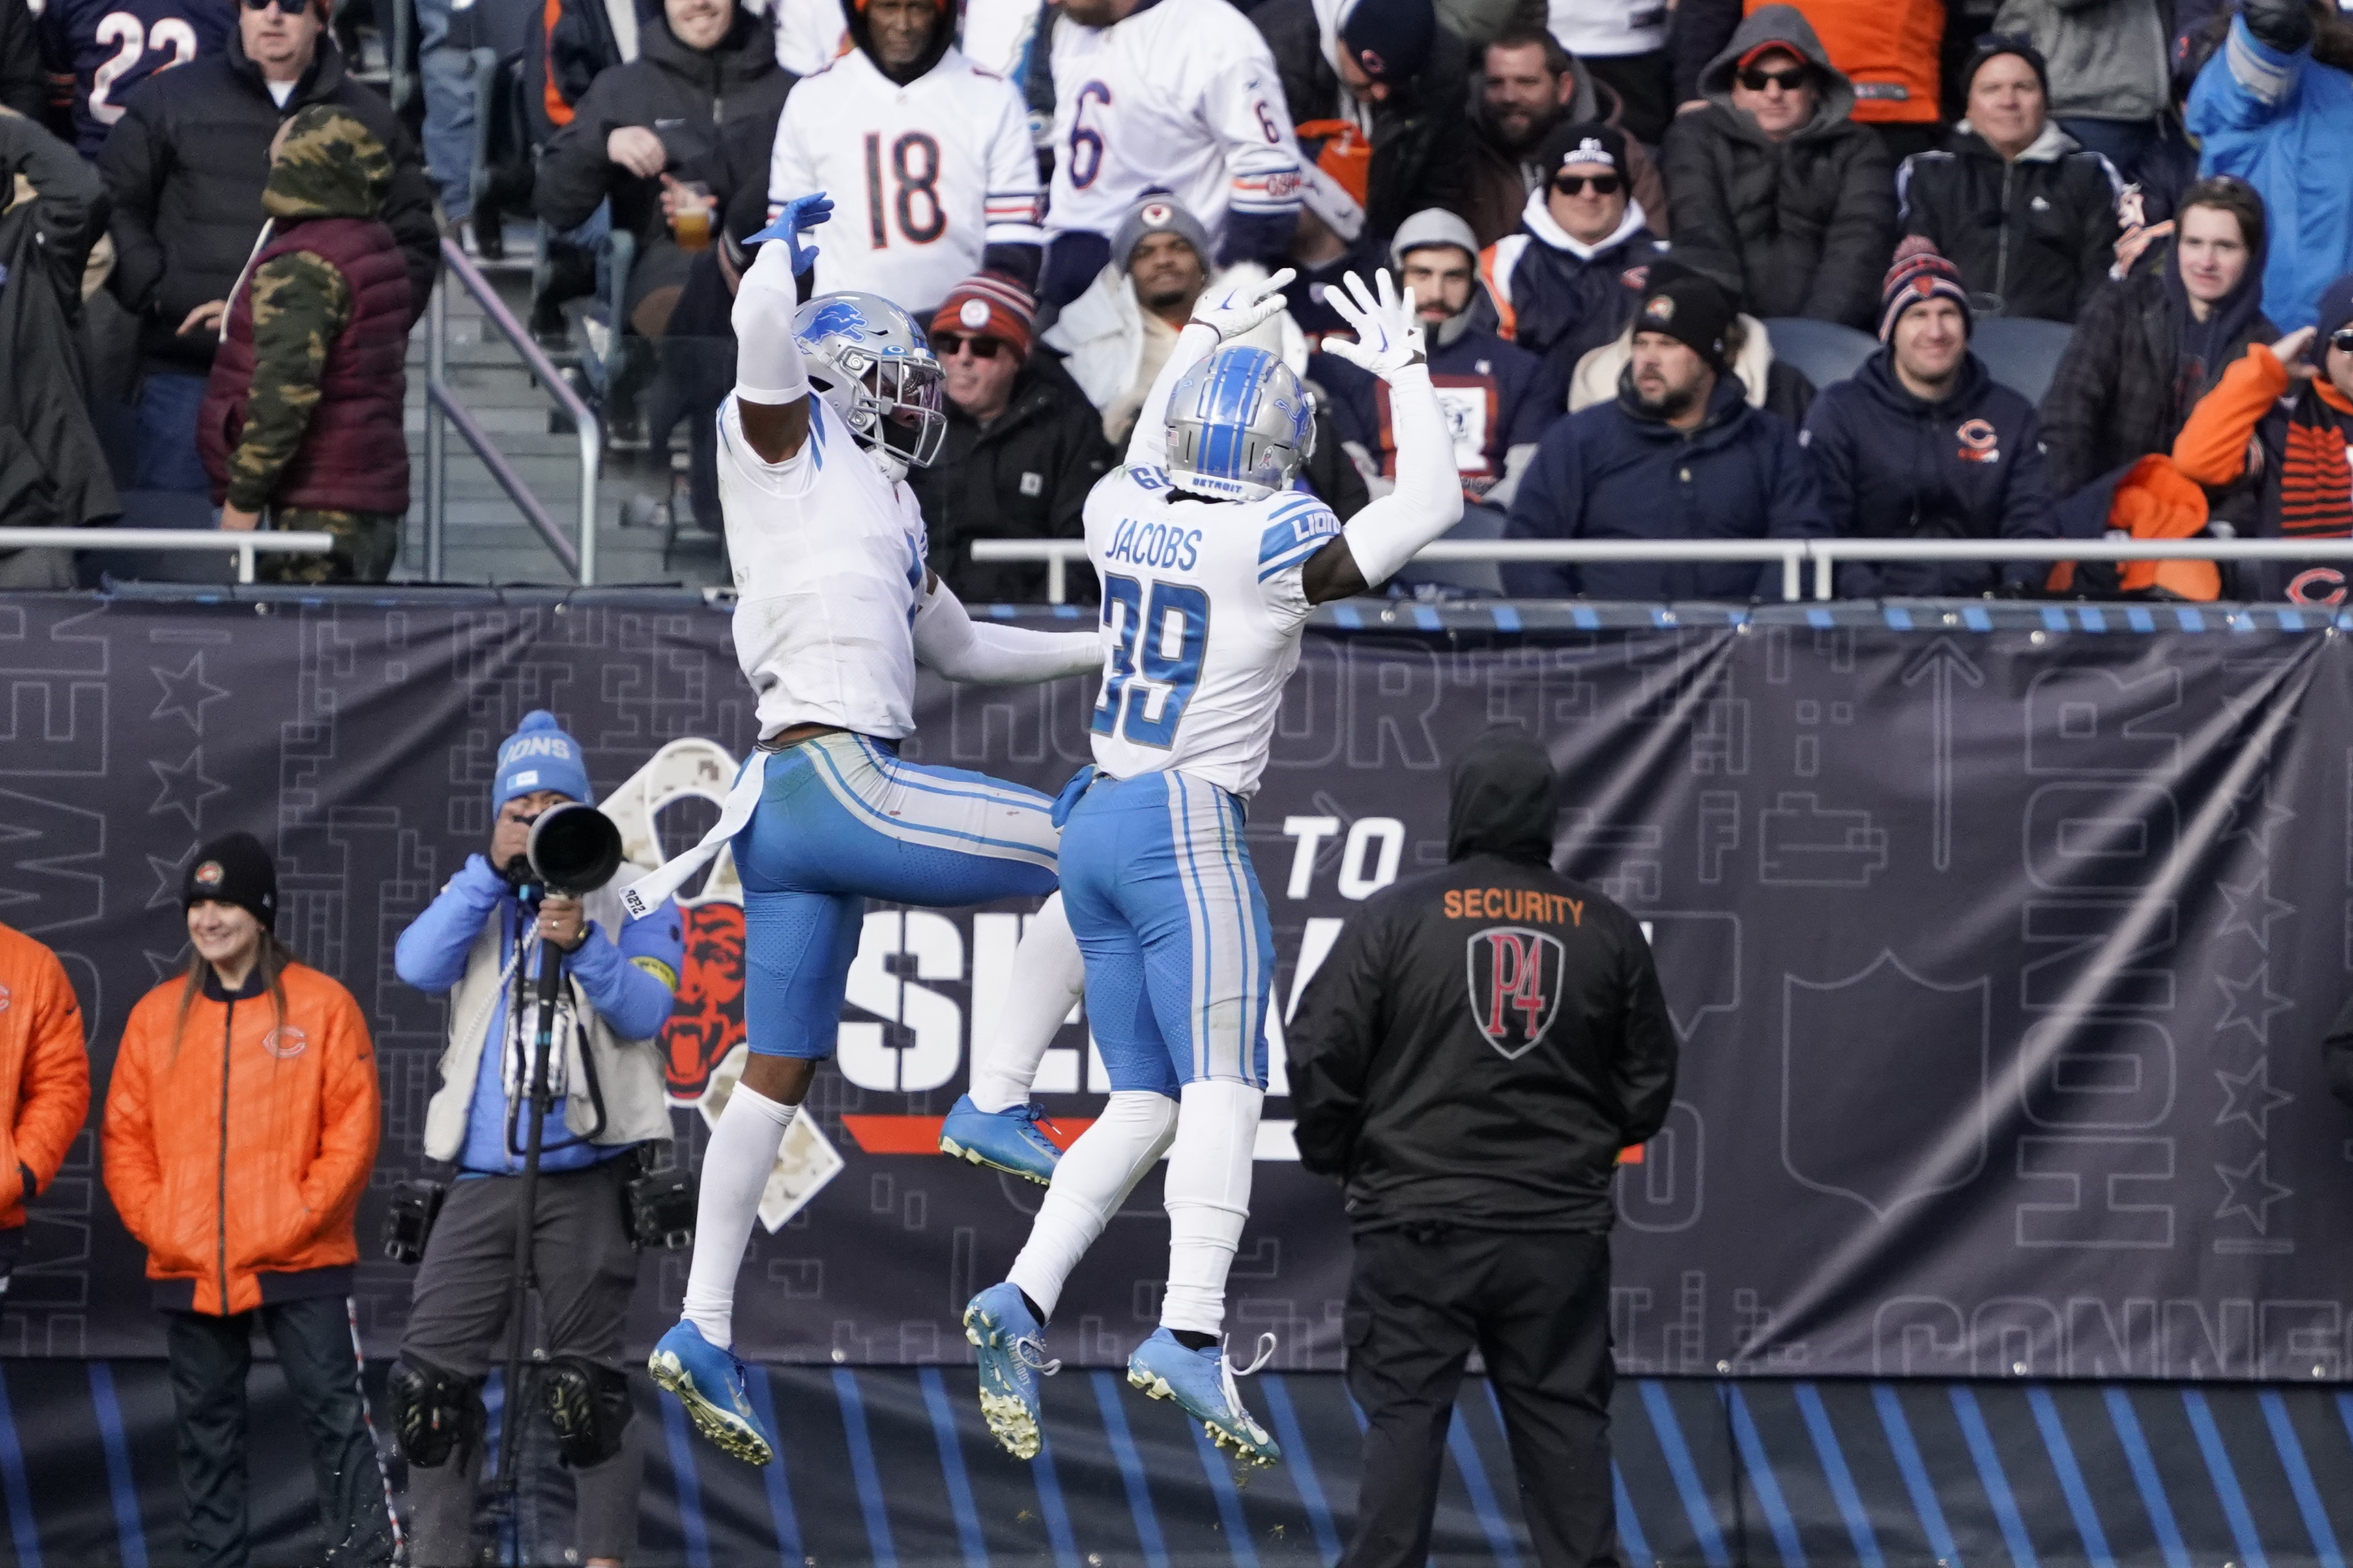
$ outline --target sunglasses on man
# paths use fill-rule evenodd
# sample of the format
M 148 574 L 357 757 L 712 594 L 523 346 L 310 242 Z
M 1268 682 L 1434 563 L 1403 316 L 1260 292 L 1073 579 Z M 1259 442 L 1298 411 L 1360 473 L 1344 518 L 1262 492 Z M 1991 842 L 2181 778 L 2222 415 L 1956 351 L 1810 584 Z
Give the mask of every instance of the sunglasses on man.
M 939 334 L 932 339 L 935 353 L 943 361 L 955 357 L 960 349 L 968 349 L 973 356 L 984 360 L 995 360 L 1002 345 L 1000 341 L 987 336 L 964 336 L 954 334 Z
M 2328 340 L 2331 346 L 2348 354 L 2353 354 L 2353 326 L 2337 330 L 2331 333 Z
M 1600 174 L 1590 176 L 1560 176 L 1554 180 L 1552 189 L 1566 196 L 1577 196 L 1588 188 L 1597 195 L 1605 196 L 1615 195 L 1623 187 L 1620 176 L 1614 174 Z
M 1807 87 L 1810 73 L 1802 67 L 1773 71 L 1753 67 L 1742 70 L 1737 74 L 1741 84 L 1750 91 L 1761 92 L 1777 86 L 1785 92 L 1794 93 Z
M 312 8 L 311 0 L 244 0 L 244 8 L 248 11 L 258 13 L 267 10 L 274 4 L 277 9 L 284 16 L 290 17 L 297 16 Z

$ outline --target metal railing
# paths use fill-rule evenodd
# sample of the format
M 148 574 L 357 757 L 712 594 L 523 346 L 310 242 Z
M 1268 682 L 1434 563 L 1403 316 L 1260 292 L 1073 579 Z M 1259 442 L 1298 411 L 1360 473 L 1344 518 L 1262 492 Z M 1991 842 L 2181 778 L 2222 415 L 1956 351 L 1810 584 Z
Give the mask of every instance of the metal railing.
M 2353 539 L 1964 540 L 1841 538 L 1825 539 L 1694 541 L 1588 540 L 1440 541 L 1425 547 L 1413 559 L 1430 563 L 1469 562 L 1576 563 L 1780 563 L 1784 601 L 1803 599 L 1804 566 L 1812 563 L 1814 599 L 1833 599 L 1835 568 L 1841 563 L 1944 562 L 2029 563 L 2200 560 L 2220 563 L 2293 560 L 2353 562 Z M 1087 560 L 1084 541 L 1062 539 L 980 540 L 972 544 L 973 560 L 985 563 L 1046 562 L 1049 603 L 1066 604 L 1068 563 Z
M 77 551 L 149 551 L 230 553 L 237 557 L 239 584 L 254 584 L 257 553 L 325 554 L 333 549 L 334 536 L 323 531 L 221 531 L 99 527 L 0 527 L 0 550 L 56 549 Z
M 429 310 L 425 445 L 426 580 L 439 582 L 445 574 L 448 461 L 446 424 L 454 426 L 575 580 L 581 585 L 594 585 L 596 569 L 597 484 L 602 455 L 602 431 L 597 416 L 572 388 L 455 241 L 445 237 L 440 247 L 444 278 L 432 294 Z M 448 281 L 454 278 L 482 309 L 483 316 L 516 351 L 537 381 L 575 424 L 579 441 L 580 483 L 575 543 L 556 522 L 447 384 Z

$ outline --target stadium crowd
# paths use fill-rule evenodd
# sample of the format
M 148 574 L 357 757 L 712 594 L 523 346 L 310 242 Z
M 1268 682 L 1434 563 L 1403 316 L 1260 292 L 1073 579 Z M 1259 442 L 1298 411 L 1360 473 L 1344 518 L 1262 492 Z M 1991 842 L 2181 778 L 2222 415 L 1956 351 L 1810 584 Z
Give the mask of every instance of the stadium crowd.
M 1347 519 L 1394 478 L 1384 389 L 1320 346 L 1341 325 L 1324 300 L 1345 272 L 1389 266 L 1415 284 L 1458 450 L 1468 539 L 2353 535 L 2353 10 L 2336 1 L 2005 0 L 1992 18 L 1925 0 L 1736 6 L 1727 0 L 549 0 L 502 58 L 464 5 L 414 0 L 421 52 L 398 110 L 354 73 L 353 0 L 0 0 L 0 354 L 19 370 L 0 385 L 0 524 L 95 522 L 201 495 L 227 528 L 324 528 L 339 549 L 283 574 L 379 581 L 392 569 L 409 489 L 398 364 L 448 237 L 497 256 L 511 210 L 540 220 L 533 329 L 594 347 L 608 424 L 660 449 L 686 425 L 697 521 L 717 528 L 712 413 L 733 382 L 729 306 L 757 235 L 788 199 L 823 189 L 840 205 L 807 289 L 871 291 L 917 312 L 943 364 L 950 437 L 918 479 L 937 571 L 969 598 L 1042 598 L 1045 568 L 972 562 L 976 540 L 1079 534 L 1079 501 L 1111 458 L 1197 299 L 1239 269 L 1294 269 L 1286 311 L 1258 331 L 1317 392 L 1318 453 L 1301 480 Z M 2137 593 L 2339 602 L 2342 572 L 2293 561 L 2237 573 L 2206 563 L 1845 566 L 1841 594 Z M 1769 587 L 1751 567 L 1626 564 L 1506 569 L 1490 586 L 1523 595 L 1747 596 Z M 0 584 L 63 585 L 67 557 L 44 550 L 0 556 Z M 110 469 L 90 411 L 113 401 L 136 439 Z M 1460 580 L 1408 571 L 1395 593 L 1460 594 Z

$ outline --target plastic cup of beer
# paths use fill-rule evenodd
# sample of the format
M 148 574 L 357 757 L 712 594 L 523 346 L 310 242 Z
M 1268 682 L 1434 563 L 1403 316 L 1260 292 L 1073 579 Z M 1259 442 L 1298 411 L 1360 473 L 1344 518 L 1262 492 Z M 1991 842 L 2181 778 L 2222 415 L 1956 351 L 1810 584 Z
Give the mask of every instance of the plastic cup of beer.
M 699 251 L 707 248 L 711 242 L 712 224 L 715 203 L 708 185 L 699 182 L 679 182 L 673 187 L 670 226 L 677 243 L 683 250 Z

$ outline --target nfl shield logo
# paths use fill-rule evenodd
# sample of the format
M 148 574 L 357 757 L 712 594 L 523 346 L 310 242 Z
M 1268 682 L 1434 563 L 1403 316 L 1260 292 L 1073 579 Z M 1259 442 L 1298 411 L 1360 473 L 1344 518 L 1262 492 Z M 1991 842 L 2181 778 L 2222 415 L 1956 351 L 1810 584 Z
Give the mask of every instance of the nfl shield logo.
M 1562 999 L 1565 951 L 1560 942 L 1549 933 L 1527 928 L 1496 926 L 1475 932 L 1467 942 L 1467 977 L 1472 1010 L 1487 1042 L 1507 1059 L 1516 1059 L 1542 1040 L 1557 1013 Z

